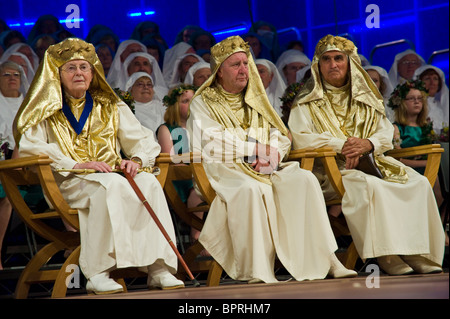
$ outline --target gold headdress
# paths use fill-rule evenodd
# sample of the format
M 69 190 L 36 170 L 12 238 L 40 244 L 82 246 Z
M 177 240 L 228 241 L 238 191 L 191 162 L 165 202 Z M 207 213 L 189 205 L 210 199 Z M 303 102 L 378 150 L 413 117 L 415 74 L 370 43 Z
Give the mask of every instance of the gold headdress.
M 90 63 L 93 68 L 93 78 L 89 90 L 93 98 L 99 98 L 106 97 L 113 101 L 118 101 L 120 100 L 106 81 L 103 68 L 100 61 L 97 56 L 93 45 L 77 38 L 68 38 L 63 41 L 49 47 L 46 52 L 19 110 L 16 115 L 15 122 L 13 126 L 16 145 L 18 145 L 22 134 L 29 128 L 41 122 L 62 108 L 63 100 L 59 70 L 60 67 L 66 63 L 73 60 L 84 60 Z
M 251 54 L 249 44 L 243 40 L 240 36 L 231 36 L 214 45 L 211 49 L 211 60 L 210 65 L 212 73 L 211 75 L 196 92 L 193 98 L 199 95 L 201 95 L 204 90 L 212 85 L 215 81 L 217 72 L 224 61 L 233 54 L 239 52 L 243 52 L 248 56 L 249 79 L 245 95 L 245 102 L 265 118 L 266 118 L 271 125 L 277 128 L 281 132 L 286 135 L 288 134 L 287 128 L 277 114 L 267 98 L 266 92 L 261 80 L 255 63 Z
M 317 43 L 311 67 L 311 80 L 305 85 L 306 89 L 299 94 L 293 104 L 293 107 L 299 103 L 303 103 L 323 98 L 323 89 L 319 65 L 319 60 L 324 53 L 331 51 L 339 51 L 344 53 L 348 56 L 352 98 L 375 108 L 379 112 L 384 114 L 383 97 L 367 73 L 361 65 L 361 61 L 357 51 L 357 48 L 351 40 L 339 36 L 327 35 Z
M 232 36 L 222 41 L 215 45 L 211 49 L 211 61 L 210 61 L 212 73 L 216 73 L 221 64 L 230 56 L 235 53 L 239 52 L 243 52 L 250 56 L 249 44 L 242 39 L 241 37 L 237 36 Z
M 314 55 L 315 58 L 320 58 L 323 53 L 334 50 L 340 51 L 346 53 L 347 56 L 355 55 L 358 56 L 356 47 L 353 42 L 345 38 L 338 36 L 327 35 L 319 41 L 316 47 Z

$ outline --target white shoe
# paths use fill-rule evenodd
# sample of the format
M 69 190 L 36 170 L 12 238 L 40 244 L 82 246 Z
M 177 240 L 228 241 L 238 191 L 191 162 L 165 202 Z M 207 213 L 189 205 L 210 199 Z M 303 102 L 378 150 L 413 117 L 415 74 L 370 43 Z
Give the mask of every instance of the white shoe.
M 334 253 L 331 258 L 331 264 L 330 269 L 328 275 L 332 277 L 333 278 L 350 278 L 355 277 L 359 274 L 356 271 L 345 268 L 336 256 Z
M 399 256 L 395 255 L 390 255 L 386 256 L 383 256 L 377 257 L 377 262 L 380 268 L 388 274 L 391 275 L 405 275 L 413 273 L 414 271 L 411 267 L 402 260 Z
M 149 276 L 148 281 L 148 285 L 149 289 L 153 289 L 157 288 L 165 290 L 173 289 L 184 288 L 184 282 L 178 279 L 171 274 L 167 271 L 167 273 L 166 274 L 162 274 L 152 277 Z
M 400 256 L 402 260 L 410 266 L 415 272 L 423 274 L 440 273 L 443 271 L 441 267 L 427 259 L 426 258 L 419 255 L 402 255 L 404 256 Z
M 147 284 L 149 289 L 153 289 L 157 288 L 165 290 L 172 289 L 184 288 L 184 282 L 178 279 L 169 272 L 163 263 L 158 260 L 158 261 L 148 267 L 148 275 Z
M 93 277 L 89 278 L 86 286 L 86 290 L 95 294 L 111 294 L 121 292 L 123 292 L 123 287 L 115 281 L 109 277 L 109 272 L 104 272 L 99 274 L 93 276 Z

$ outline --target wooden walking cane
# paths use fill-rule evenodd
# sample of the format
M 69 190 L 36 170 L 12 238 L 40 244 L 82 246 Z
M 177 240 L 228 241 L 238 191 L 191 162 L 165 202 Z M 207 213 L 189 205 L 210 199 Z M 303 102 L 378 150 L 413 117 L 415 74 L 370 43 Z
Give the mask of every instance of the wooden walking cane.
M 162 233 L 177 256 L 179 260 L 195 287 L 201 286 L 200 284 L 193 276 L 187 265 L 170 237 L 159 220 L 155 213 L 144 196 L 136 183 L 129 173 L 126 172 L 126 167 L 122 171 L 124 175 L 132 187 L 135 192 L 146 208 L 155 222 Z

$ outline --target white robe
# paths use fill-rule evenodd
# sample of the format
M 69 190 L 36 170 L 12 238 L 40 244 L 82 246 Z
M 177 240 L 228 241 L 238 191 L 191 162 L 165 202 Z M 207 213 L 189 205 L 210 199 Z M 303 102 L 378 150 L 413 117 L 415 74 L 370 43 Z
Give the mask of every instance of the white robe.
M 142 125 L 149 129 L 154 133 L 154 137 L 156 138 L 156 131 L 159 127 L 164 121 L 165 108 L 161 101 L 155 98 L 155 99 L 147 103 L 143 103 L 136 101 L 134 105 L 135 107 L 135 115 L 136 117 Z
M 388 255 L 411 255 L 420 254 L 437 264 L 442 265 L 444 250 L 444 233 L 433 191 L 427 179 L 409 167 L 405 167 L 409 178 L 407 184 L 401 184 L 385 181 L 355 169 L 346 170 L 340 167 L 345 190 L 345 194 L 342 200 L 342 208 L 359 255 L 362 259 Z M 290 116 L 289 125 L 293 138 L 293 145 L 294 149 L 307 147 L 316 148 L 327 146 L 340 153 L 345 141 L 334 137 L 328 132 L 319 134 L 314 126 L 308 108 L 300 105 L 292 109 Z M 375 154 L 381 154 L 390 149 L 393 133 L 392 124 L 384 117 L 378 125 L 377 132 L 369 138 L 373 145 Z M 324 180 L 325 176 L 319 172 L 316 176 L 329 188 L 324 190 L 328 192 L 331 188 Z M 390 157 L 384 157 L 403 167 L 403 164 Z M 325 198 L 331 198 L 330 194 L 325 193 Z
M 81 242 L 80 267 L 87 278 L 113 268 L 144 267 L 152 264 L 159 259 L 163 260 L 171 273 L 175 273 L 177 268 L 177 257 L 126 179 L 117 173 L 99 173 L 84 175 L 73 175 L 65 173 L 54 173 L 63 196 L 71 207 L 79 210 L 80 232 Z M 153 138 L 151 132 L 142 126 L 124 103 L 119 103 L 119 116 L 118 145 L 142 159 L 144 166 L 151 164 L 159 153 L 160 148 Z M 47 154 L 55 162 L 51 164 L 54 169 L 63 168 L 71 168 L 77 163 L 62 153 L 57 142 L 48 129 L 46 120 L 24 132 L 20 144 L 20 156 L 32 155 L 42 153 Z M 157 179 L 150 173 L 139 173 L 134 179 L 174 243 L 175 235 L 171 217 L 163 191 Z
M 5 142 L 9 142 L 8 149 L 13 150 L 15 146 L 15 143 L 13 135 L 13 129 L 12 129 L 15 116 L 24 98 L 22 94 L 17 98 L 5 97 L 0 91 L 0 146 Z
M 238 280 L 248 280 L 256 278 L 268 283 L 277 281 L 274 272 L 274 263 L 276 255 L 283 265 L 296 280 L 324 279 L 330 268 L 330 257 L 338 248 L 329 223 L 320 187 L 312 173 L 299 168 L 298 162 L 280 163 L 280 169 L 271 175 L 271 185 L 258 181 L 246 174 L 235 163 L 224 163 L 210 158 L 207 151 L 204 166 L 209 180 L 217 195 L 211 206 L 199 239 L 203 245 L 231 278 Z M 187 124 L 193 151 L 198 152 L 209 148 L 220 149 L 224 146 L 226 158 L 249 156 L 253 154 L 254 143 L 241 141 L 234 136 L 226 134 L 223 127 L 212 119 L 202 97 L 198 96 L 191 102 L 189 119 Z M 291 142 L 276 129 L 271 133 L 271 144 L 278 148 L 281 158 L 285 157 Z

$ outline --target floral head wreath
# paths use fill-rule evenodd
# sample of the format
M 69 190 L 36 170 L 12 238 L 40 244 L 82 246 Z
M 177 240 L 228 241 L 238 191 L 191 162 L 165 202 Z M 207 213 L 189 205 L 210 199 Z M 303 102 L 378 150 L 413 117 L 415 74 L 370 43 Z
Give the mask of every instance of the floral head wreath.
M 280 100 L 285 104 L 294 100 L 297 94 L 304 85 L 304 82 L 296 82 L 291 84 L 286 88 L 286 89 L 282 97 L 280 97 Z
M 197 89 L 197 87 L 192 85 L 188 85 L 182 84 L 171 91 L 170 95 L 168 95 L 164 96 L 163 101 L 162 101 L 165 106 L 168 107 L 175 104 L 177 102 L 177 98 L 182 95 L 182 93 L 186 91 L 191 90 L 195 92 Z
M 416 81 L 408 81 L 402 84 L 397 85 L 397 86 L 392 93 L 388 103 L 388 108 L 389 106 L 392 110 L 400 106 L 402 101 L 404 100 L 411 89 L 414 89 L 422 91 L 428 93 L 428 91 L 425 87 L 423 82 L 419 80 L 414 80 Z

